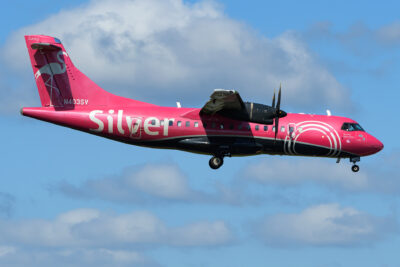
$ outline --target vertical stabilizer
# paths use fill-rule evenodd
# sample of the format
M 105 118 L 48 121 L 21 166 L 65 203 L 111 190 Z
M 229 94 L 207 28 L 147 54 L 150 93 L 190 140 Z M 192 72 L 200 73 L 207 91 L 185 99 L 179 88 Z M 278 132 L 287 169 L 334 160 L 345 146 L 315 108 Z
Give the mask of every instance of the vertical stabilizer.
M 41 102 L 43 107 L 53 107 L 57 110 L 73 109 L 85 106 L 108 106 L 117 105 L 122 106 L 145 105 L 152 105 L 147 103 L 134 100 L 114 95 L 104 90 L 92 81 L 75 67 L 60 40 L 54 37 L 39 35 L 25 36 L 26 42 Z

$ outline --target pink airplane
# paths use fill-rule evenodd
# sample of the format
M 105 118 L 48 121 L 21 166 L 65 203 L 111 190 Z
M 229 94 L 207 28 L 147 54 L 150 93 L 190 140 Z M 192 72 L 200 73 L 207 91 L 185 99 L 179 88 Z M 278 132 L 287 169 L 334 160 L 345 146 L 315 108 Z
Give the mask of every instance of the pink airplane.
M 20 114 L 129 144 L 155 148 L 176 149 L 196 153 L 212 155 L 209 164 L 212 169 L 218 169 L 222 164 L 225 156 L 246 156 L 260 154 L 310 156 L 336 158 L 339 164 L 340 158 L 349 158 L 354 172 L 360 171 L 356 162 L 360 161 L 360 157 L 371 155 L 383 149 L 383 144 L 377 139 L 363 130 L 357 122 L 349 118 L 326 115 L 315 115 L 292 113 L 287 113 L 280 109 L 281 88 L 275 106 L 275 93 L 271 106 L 243 101 L 237 91 L 218 89 L 214 90 L 208 102 L 201 108 L 168 107 L 164 107 L 114 95 L 102 89 L 75 67 L 59 39 L 50 36 L 32 35 L 25 38 L 42 106 L 33 108 L 23 108 Z

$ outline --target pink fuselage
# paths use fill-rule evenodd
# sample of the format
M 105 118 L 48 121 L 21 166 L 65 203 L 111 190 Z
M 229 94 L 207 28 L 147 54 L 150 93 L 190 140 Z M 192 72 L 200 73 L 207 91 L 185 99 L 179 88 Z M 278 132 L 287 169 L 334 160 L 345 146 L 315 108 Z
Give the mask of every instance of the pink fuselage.
M 52 107 L 25 108 L 21 111 L 23 115 L 79 130 L 129 144 L 158 148 L 177 149 L 197 153 L 218 155 L 241 156 L 259 154 L 297 155 L 341 158 L 367 156 L 380 151 L 383 147 L 382 143 L 371 135 L 363 131 L 346 131 L 341 129 L 343 123 L 356 123 L 355 121 L 345 117 L 288 113 L 286 117 L 280 119 L 278 132 L 275 140 L 275 125 L 265 125 L 234 120 L 217 115 L 200 115 L 200 109 L 189 108 L 162 107 L 153 105 L 137 107 L 133 106 L 123 107 L 119 106 L 111 107 L 97 106 L 85 107 L 83 102 L 81 107 L 69 110 L 56 110 Z

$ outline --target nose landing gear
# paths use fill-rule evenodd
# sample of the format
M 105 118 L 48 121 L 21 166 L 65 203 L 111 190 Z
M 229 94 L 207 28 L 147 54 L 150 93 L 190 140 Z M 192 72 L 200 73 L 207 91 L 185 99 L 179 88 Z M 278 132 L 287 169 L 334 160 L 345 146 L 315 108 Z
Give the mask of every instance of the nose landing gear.
M 355 163 L 360 161 L 360 157 L 352 157 L 354 158 L 350 158 L 350 162 L 354 163 L 353 164 L 353 166 L 351 168 L 353 172 L 358 172 L 360 168 L 360 167 Z
M 353 172 L 358 172 L 360 168 L 359 167 L 358 165 L 354 164 L 351 168 Z

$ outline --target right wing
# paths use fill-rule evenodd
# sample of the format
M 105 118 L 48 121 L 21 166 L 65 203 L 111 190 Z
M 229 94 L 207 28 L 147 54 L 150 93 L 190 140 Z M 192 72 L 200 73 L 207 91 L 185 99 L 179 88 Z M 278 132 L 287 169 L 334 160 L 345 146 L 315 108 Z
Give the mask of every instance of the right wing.
M 231 111 L 242 112 L 247 113 L 245 105 L 238 92 L 234 90 L 215 89 L 211 96 L 209 101 L 204 105 L 200 112 L 201 114 L 205 114 L 212 115 L 218 112 L 225 111 Z

